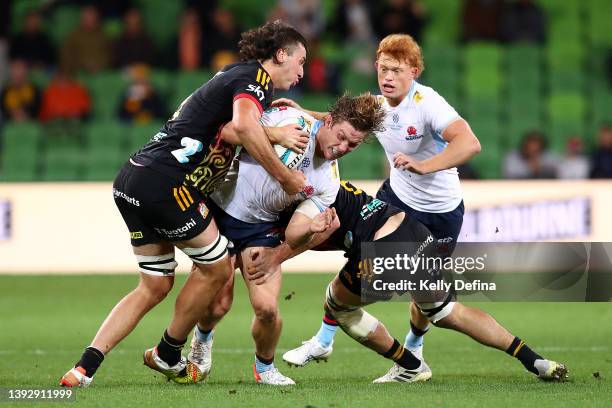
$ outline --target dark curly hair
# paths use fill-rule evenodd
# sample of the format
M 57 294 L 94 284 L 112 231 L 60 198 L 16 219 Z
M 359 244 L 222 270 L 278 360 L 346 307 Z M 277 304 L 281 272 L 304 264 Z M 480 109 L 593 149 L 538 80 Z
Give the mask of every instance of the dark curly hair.
M 340 97 L 331 108 L 329 113 L 333 124 L 339 123 L 345 121 L 351 124 L 356 130 L 369 133 L 383 131 L 384 127 L 383 125 L 386 114 L 383 108 L 382 101 L 377 97 L 367 92 L 353 98 L 347 93 Z
M 294 46 L 300 43 L 307 49 L 307 42 L 303 36 L 293 27 L 279 20 L 267 23 L 260 27 L 254 28 L 241 34 L 241 39 L 238 44 L 241 61 L 254 60 L 264 61 L 268 59 L 273 59 L 277 63 L 276 52 L 280 49 L 285 49 L 291 55 Z

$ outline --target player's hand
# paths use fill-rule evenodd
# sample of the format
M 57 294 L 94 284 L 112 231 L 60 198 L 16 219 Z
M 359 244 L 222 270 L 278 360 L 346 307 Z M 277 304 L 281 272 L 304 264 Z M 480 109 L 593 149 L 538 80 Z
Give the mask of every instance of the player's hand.
M 277 259 L 278 250 L 274 248 L 255 248 L 250 253 L 250 260 L 249 265 L 246 270 L 246 278 L 251 281 L 252 281 L 257 285 L 261 285 L 267 282 L 270 277 L 274 275 L 275 272 L 279 270 L 279 263 Z
M 393 163 L 395 168 L 402 170 L 406 170 L 420 175 L 427 174 L 428 171 L 421 161 L 416 160 L 402 153 L 398 152 L 393 155 Z
M 337 224 L 336 230 L 340 225 L 335 209 L 329 208 L 323 212 L 319 214 L 315 217 L 310 225 L 310 231 L 313 233 L 319 233 L 324 232 L 333 227 L 332 226 Z
M 307 146 L 309 139 L 309 133 L 302 129 L 299 125 L 295 124 L 291 124 L 277 128 L 278 134 L 276 143 L 280 144 L 284 147 L 292 150 L 297 153 L 303 153 Z
M 302 110 L 301 106 L 291 99 L 287 98 L 281 98 L 274 100 L 271 105 L 271 106 L 275 107 L 284 106 L 288 106 L 293 108 Z
M 291 170 L 291 177 L 281 183 L 283 189 L 287 194 L 292 195 L 299 193 L 306 187 L 306 181 L 307 183 L 306 177 L 302 172 L 295 170 Z

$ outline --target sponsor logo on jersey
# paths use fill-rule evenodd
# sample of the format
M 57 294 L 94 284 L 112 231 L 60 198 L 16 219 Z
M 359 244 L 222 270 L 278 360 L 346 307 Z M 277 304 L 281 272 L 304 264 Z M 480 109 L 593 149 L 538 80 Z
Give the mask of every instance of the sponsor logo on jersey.
M 264 95 L 264 91 L 262 90 L 260 86 L 256 86 L 251 84 L 247 86 L 247 91 L 255 93 L 260 101 L 263 101 L 265 97 Z
M 441 238 L 436 241 L 439 243 L 451 243 L 453 241 L 453 237 L 447 237 L 445 238 Z
M 207 206 L 206 206 L 204 202 L 200 202 L 198 206 L 198 210 L 204 219 L 206 219 L 207 215 L 209 214 L 209 210 Z
M 130 232 L 130 238 L 133 239 L 139 239 L 143 238 L 143 233 L 141 231 L 138 231 L 134 232 Z
M 300 166 L 300 168 L 306 168 L 310 166 L 311 162 L 309 158 L 304 158 Z
M 115 198 L 121 198 L 128 202 L 128 203 L 138 207 L 140 206 L 139 200 L 129 196 L 123 192 L 120 191 L 114 188 L 113 189 L 113 194 Z
M 392 119 L 394 123 L 398 123 L 399 121 L 399 115 L 396 113 L 395 112 L 392 116 Z
M 417 140 L 423 138 L 423 134 L 418 134 L 418 131 L 416 127 L 412 126 L 408 126 L 407 131 L 407 135 L 404 140 L 410 141 Z
M 347 231 L 346 235 L 345 233 L 344 241 L 343 243 L 346 249 L 350 249 L 352 247 L 353 241 L 353 235 L 352 231 Z
M 417 103 L 421 102 L 423 98 L 423 96 L 417 91 L 416 91 L 413 97 L 413 100 Z
M 302 191 L 302 194 L 307 198 L 311 197 L 314 193 L 315 189 L 314 188 L 312 185 L 306 185 Z
M 167 137 L 167 134 L 163 132 L 159 132 L 155 134 L 151 139 L 152 142 L 158 142 L 162 140 L 163 138 Z
M 186 224 L 181 227 L 171 230 L 166 230 L 168 229 L 154 227 L 154 228 L 158 234 L 171 238 L 177 238 L 186 236 L 186 232 L 192 228 L 196 226 L 196 222 L 192 217 Z
M 370 202 L 364 205 L 361 210 L 360 215 L 364 221 L 368 219 L 375 213 L 385 206 L 384 202 L 378 199 L 375 199 Z

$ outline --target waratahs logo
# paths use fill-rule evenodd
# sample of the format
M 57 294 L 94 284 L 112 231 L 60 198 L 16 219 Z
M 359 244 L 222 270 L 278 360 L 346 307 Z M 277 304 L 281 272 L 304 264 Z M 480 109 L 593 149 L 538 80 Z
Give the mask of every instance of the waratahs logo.
M 423 137 L 423 135 L 419 135 L 417 130 L 416 127 L 412 126 L 410 126 L 407 128 L 407 132 L 408 136 L 405 137 L 405 141 L 406 140 L 410 141 L 419 139 Z

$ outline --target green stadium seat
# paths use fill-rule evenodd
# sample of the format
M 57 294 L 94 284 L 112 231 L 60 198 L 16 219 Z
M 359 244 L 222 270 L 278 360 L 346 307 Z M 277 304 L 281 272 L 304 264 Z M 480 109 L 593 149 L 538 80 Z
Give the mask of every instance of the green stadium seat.
M 44 154 L 43 177 L 43 181 L 77 181 L 82 179 L 83 171 L 83 166 L 84 152 L 82 148 L 77 146 L 65 147 L 58 149 L 52 149 L 47 146 L 47 150 Z
M 11 16 L 9 22 L 11 22 L 11 33 L 17 33 L 22 31 L 25 18 L 27 14 L 33 11 L 40 10 L 44 6 L 45 0 L 22 0 L 18 1 L 13 1 L 11 7 L 12 5 Z
M 39 124 L 33 123 L 13 123 L 9 122 L 2 128 L 3 138 L 3 146 L 2 150 L 0 179 L 2 181 L 32 181 L 36 179 L 39 160 L 40 140 L 41 140 Z
M 127 157 L 124 146 L 126 141 L 123 126 L 117 122 L 113 121 L 107 122 L 95 122 L 91 123 L 87 130 L 86 135 L 85 170 L 85 180 L 111 180 Z
M 244 27 L 255 27 L 265 22 L 268 12 L 277 5 L 277 0 L 263 0 L 255 1 L 233 0 L 221 0 L 220 6 L 229 10 L 232 11 L 239 23 L 238 25 Z
M 554 93 L 559 92 L 583 92 L 585 85 L 585 80 L 583 70 L 575 71 L 560 71 L 553 69 L 551 69 L 548 74 L 550 91 Z
M 153 41 L 160 50 L 168 49 L 178 32 L 180 24 L 180 16 L 185 7 L 184 1 L 180 0 L 169 1 L 165 0 L 137 0 L 136 3 L 141 11 L 146 30 L 151 36 Z
M 189 95 L 213 77 L 214 73 L 211 71 L 205 71 L 179 71 L 175 77 L 175 94 L 173 98 L 173 105 L 169 107 L 169 111 L 174 111 Z
M 345 69 L 342 75 L 342 83 L 341 88 L 344 90 L 349 92 L 353 95 L 357 95 L 364 92 L 371 92 L 375 94 L 378 93 L 378 87 L 376 73 L 364 73 L 358 72 L 350 66 L 348 69 Z
M 431 46 L 452 45 L 458 42 L 460 34 L 460 19 L 461 1 L 435 0 L 424 0 L 423 2 L 428 10 L 430 16 L 432 16 L 425 28 L 423 35 L 424 37 L 423 44 L 427 46 Z
M 466 96 L 482 96 L 497 97 L 500 93 L 502 85 L 501 68 L 501 51 L 499 46 L 492 44 L 474 43 L 466 46 L 464 54 L 465 64 L 464 87 Z
M 94 74 L 81 74 L 81 82 L 86 85 L 91 93 L 93 113 L 94 118 L 98 120 L 105 120 L 116 119 L 118 114 L 118 109 L 121 97 L 127 86 L 127 82 L 120 71 L 107 71 Z
M 345 156 L 339 159 L 340 175 L 341 179 L 351 181 L 355 180 L 374 179 L 379 179 L 383 177 L 386 158 L 383 147 L 375 140 L 363 144 L 353 151 Z
M 470 120 L 470 122 L 481 119 L 496 119 L 499 117 L 500 107 L 500 100 L 494 97 L 475 97 L 467 98 L 464 102 L 462 106 L 464 109 L 466 117 Z
M 324 112 L 329 111 L 331 107 L 337 99 L 335 97 L 329 94 L 319 93 L 306 93 L 299 96 L 296 100 L 300 105 L 306 109 L 315 111 Z
M 80 7 L 68 4 L 62 4 L 57 7 L 51 16 L 51 20 L 47 27 L 50 36 L 56 47 L 60 47 L 67 35 L 71 33 L 78 25 L 80 17 Z
M 472 158 L 469 163 L 475 170 L 478 177 L 488 179 L 500 178 L 501 174 L 501 167 L 503 156 L 498 145 L 494 144 L 484 146 L 483 144 L 481 153 Z
M 557 93 L 554 93 L 549 96 L 548 103 L 548 115 L 551 120 L 563 120 L 580 121 L 584 120 L 586 109 L 586 102 L 583 95 L 581 93 L 573 92 L 561 92 Z
M 125 128 L 127 140 L 127 153 L 125 150 L 124 153 L 126 158 L 137 151 L 142 147 L 156 134 L 160 131 L 163 124 L 162 122 L 155 123 L 144 125 L 132 125 Z

